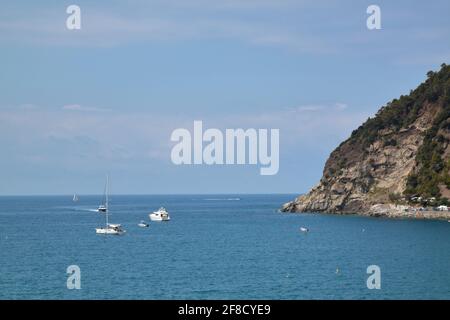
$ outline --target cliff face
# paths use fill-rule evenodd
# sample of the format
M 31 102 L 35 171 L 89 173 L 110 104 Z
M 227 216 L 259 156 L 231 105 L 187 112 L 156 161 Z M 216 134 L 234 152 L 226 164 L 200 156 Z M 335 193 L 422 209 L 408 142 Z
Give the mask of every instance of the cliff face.
M 427 80 L 407 96 L 401 96 L 380 109 L 374 118 L 368 119 L 365 123 L 352 133 L 351 137 L 345 141 L 332 152 L 326 163 L 321 180 L 312 190 L 283 206 L 282 210 L 289 212 L 315 212 L 380 214 L 380 205 L 389 206 L 395 202 L 402 201 L 406 203 L 410 196 L 435 197 L 438 201 L 445 202 L 450 190 L 449 172 L 450 168 L 450 67 L 444 64 L 439 72 L 429 72 Z

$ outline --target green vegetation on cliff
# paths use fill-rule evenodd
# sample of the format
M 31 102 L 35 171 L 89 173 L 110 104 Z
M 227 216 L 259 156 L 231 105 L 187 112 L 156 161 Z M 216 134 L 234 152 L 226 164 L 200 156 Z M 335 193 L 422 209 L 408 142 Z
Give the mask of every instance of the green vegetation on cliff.
M 350 139 L 354 142 L 358 142 L 367 147 L 380 138 L 380 131 L 387 129 L 397 132 L 401 129 L 407 127 L 413 123 L 426 103 L 439 103 L 446 107 L 447 111 L 443 112 L 439 117 L 439 122 L 444 121 L 448 118 L 449 114 L 450 96 L 450 66 L 443 64 L 441 70 L 438 72 L 429 71 L 427 75 L 428 79 L 408 95 L 403 95 L 398 99 L 393 100 L 379 110 L 375 117 L 369 119 L 357 129 L 353 131 Z
M 408 178 L 405 195 L 410 195 L 417 194 L 427 197 L 441 197 L 440 184 L 450 190 L 450 160 L 445 155 L 445 151 L 450 141 L 450 66 L 442 65 L 441 71 L 437 72 L 428 72 L 428 78 L 426 82 L 425 95 L 428 102 L 435 103 L 440 106 L 440 110 L 433 122 L 431 127 L 425 134 L 422 146 L 419 149 L 416 157 L 417 169 Z
M 440 185 L 450 190 L 450 163 L 449 156 L 445 151 L 450 141 L 450 66 L 442 63 L 440 71 L 436 72 L 431 71 L 427 73 L 427 79 L 408 95 L 403 95 L 398 99 L 393 100 L 379 110 L 375 117 L 369 119 L 357 129 L 352 132 L 351 137 L 340 146 L 347 142 L 359 149 L 364 153 L 368 152 L 370 145 L 379 140 L 383 142 L 383 146 L 397 146 L 397 141 L 390 137 L 391 133 L 397 133 L 401 130 L 409 128 L 427 107 L 431 106 L 436 109 L 437 113 L 430 128 L 425 133 L 423 143 L 419 149 L 416 158 L 416 167 L 407 180 L 407 186 L 404 195 L 409 197 L 416 194 L 425 197 L 435 197 L 442 202 L 446 202 L 446 199 L 440 199 L 441 195 Z

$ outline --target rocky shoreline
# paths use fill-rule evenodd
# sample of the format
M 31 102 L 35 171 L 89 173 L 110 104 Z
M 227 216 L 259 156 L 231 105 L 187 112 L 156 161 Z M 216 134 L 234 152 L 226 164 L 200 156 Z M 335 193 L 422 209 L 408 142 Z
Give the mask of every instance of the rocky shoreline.
M 450 221 L 450 211 L 426 210 L 420 210 L 419 208 L 402 205 L 388 204 L 374 204 L 366 211 L 355 212 L 347 211 L 319 211 L 318 213 L 349 215 L 354 214 L 362 216 L 379 217 L 398 219 L 410 219 L 433 220 L 446 220 Z M 294 213 L 299 212 L 296 208 L 296 203 L 294 200 L 283 205 L 280 212 L 289 213 Z M 305 210 L 300 212 L 307 213 Z

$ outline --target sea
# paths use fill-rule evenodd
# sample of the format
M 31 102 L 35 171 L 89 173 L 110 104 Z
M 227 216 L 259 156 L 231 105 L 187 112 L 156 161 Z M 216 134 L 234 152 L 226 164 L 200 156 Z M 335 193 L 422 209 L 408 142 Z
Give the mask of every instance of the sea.
M 111 195 L 109 222 L 121 224 L 127 232 L 123 236 L 97 235 L 94 229 L 105 225 L 105 214 L 94 211 L 101 201 L 101 195 L 79 195 L 79 201 L 73 203 L 72 196 L 0 196 L 0 299 L 450 299 L 450 223 L 446 221 L 405 220 L 309 213 L 301 214 L 283 214 L 278 210 L 283 203 L 293 199 L 295 195 L 278 194 L 258 195 Z M 161 206 L 166 207 L 172 217 L 170 222 L 150 222 L 148 214 Z M 137 226 L 142 219 L 151 225 L 147 228 Z M 300 232 L 301 227 L 307 227 L 310 232 Z

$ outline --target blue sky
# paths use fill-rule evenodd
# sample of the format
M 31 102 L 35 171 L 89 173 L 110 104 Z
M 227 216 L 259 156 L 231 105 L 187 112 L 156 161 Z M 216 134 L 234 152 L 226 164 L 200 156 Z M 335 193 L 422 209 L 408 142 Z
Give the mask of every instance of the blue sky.
M 130 1 L 0 1 L 0 8 L 0 166 L 0 194 L 39 194 L 102 193 L 105 172 L 111 175 L 113 193 L 303 193 L 319 181 L 328 154 L 359 125 L 392 98 L 407 93 L 425 79 L 426 72 L 450 61 L 450 3 L 446 1 L 413 1 L 205 0 Z M 202 120 L 206 128 L 280 128 L 280 170 L 276 176 L 260 176 L 258 166 L 175 166 L 170 160 L 170 133 L 177 128 L 192 128 L 194 120 Z M 81 6 L 82 30 L 70 31 L 65 28 L 66 8 L 70 3 Z M 370 31 L 366 26 L 366 9 L 371 3 L 381 6 L 382 29 Z

